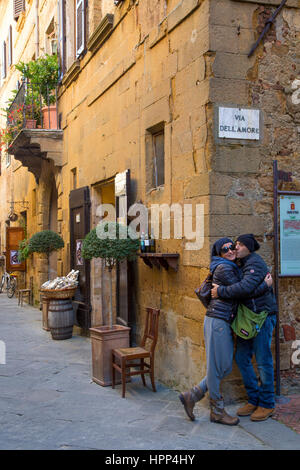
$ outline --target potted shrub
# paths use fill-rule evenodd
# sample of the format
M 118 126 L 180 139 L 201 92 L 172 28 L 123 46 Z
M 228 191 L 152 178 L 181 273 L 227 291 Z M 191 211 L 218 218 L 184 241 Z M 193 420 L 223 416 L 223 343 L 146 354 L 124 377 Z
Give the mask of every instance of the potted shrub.
M 112 291 L 112 272 L 116 263 L 126 259 L 130 261 L 136 258 L 136 254 L 139 247 L 139 241 L 128 227 L 115 222 L 101 222 L 97 228 L 92 229 L 83 241 L 82 256 L 87 259 L 98 258 L 105 260 L 106 266 L 109 271 L 110 297 L 109 304 L 109 320 L 108 325 L 97 326 L 90 328 L 92 347 L 92 364 L 93 370 L 92 377 L 95 382 L 103 386 L 111 385 L 111 350 L 117 348 L 124 348 L 129 347 L 129 334 L 130 328 L 120 325 L 113 324 Z
M 28 243 L 28 249 L 30 253 L 45 253 L 49 257 L 50 252 L 58 250 L 64 247 L 64 242 L 61 236 L 55 232 L 50 230 L 45 230 L 40 232 L 35 233 L 30 239 Z
M 56 54 L 52 55 L 47 54 L 44 56 L 26 63 L 21 61 L 14 67 L 22 73 L 24 78 L 28 80 L 29 86 L 28 102 L 27 105 L 30 105 L 32 101 L 35 103 L 40 103 L 40 95 L 42 98 L 42 106 L 43 128 L 50 129 L 57 129 L 57 121 L 56 98 L 54 91 L 56 89 L 58 81 L 59 69 L 58 58 Z

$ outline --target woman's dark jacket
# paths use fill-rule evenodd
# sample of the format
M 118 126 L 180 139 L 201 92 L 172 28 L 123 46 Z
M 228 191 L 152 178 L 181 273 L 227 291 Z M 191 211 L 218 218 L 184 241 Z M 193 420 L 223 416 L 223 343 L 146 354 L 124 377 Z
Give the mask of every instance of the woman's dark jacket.
M 269 288 L 263 292 L 253 295 L 253 291 L 259 286 L 259 288 L 268 271 L 268 267 L 262 258 L 257 254 L 253 252 L 241 260 L 242 266 L 242 279 L 235 284 L 230 282 L 231 285 L 223 283 L 218 288 L 218 296 L 225 301 L 243 299 L 242 303 L 254 312 L 259 313 L 263 311 L 267 311 L 274 314 L 277 310 L 276 300 L 272 288 Z
M 242 277 L 242 273 L 236 264 L 221 257 L 213 256 L 210 267 L 210 271 L 212 272 L 213 276 L 212 282 L 223 287 L 232 285 L 241 281 Z M 232 298 L 219 298 L 211 300 L 208 308 L 206 314 L 208 316 L 222 319 L 230 323 L 233 321 L 237 311 L 238 301 Z M 252 296 L 262 295 L 268 288 L 267 284 L 263 281 L 259 286 L 252 294 Z

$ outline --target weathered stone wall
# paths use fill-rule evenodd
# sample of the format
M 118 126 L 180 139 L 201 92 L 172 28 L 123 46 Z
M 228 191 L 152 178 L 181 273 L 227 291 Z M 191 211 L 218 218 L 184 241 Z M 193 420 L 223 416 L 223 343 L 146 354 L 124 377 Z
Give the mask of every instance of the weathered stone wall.
M 148 267 L 139 258 L 134 269 L 137 332 L 140 337 L 146 306 L 160 307 L 161 311 L 159 338 L 156 357 L 156 376 L 167 384 L 183 389 L 197 382 L 205 372 L 205 352 L 203 330 L 205 311 L 193 292 L 208 273 L 211 243 L 223 235 L 235 236 L 243 232 L 254 232 L 261 244 L 261 253 L 271 267 L 273 262 L 273 242 L 269 235 L 273 231 L 272 198 L 272 160 L 277 158 L 280 169 L 293 172 L 293 181 L 284 188 L 299 189 L 300 178 L 297 150 L 299 146 L 299 49 L 300 9 L 290 0 L 253 56 L 248 59 L 247 54 L 260 33 L 266 19 L 280 1 L 196 0 L 126 0 L 116 8 L 109 2 L 89 2 L 95 14 L 89 17 L 90 35 L 97 28 L 107 12 L 114 13 L 113 29 L 96 50 L 89 50 L 64 77 L 59 98 L 59 111 L 64 132 L 64 146 L 61 171 L 45 161 L 39 185 L 35 183 L 34 177 L 18 164 L 10 168 L 16 180 L 14 198 L 29 201 L 28 222 L 29 234 L 46 227 L 53 179 L 58 193 L 57 214 L 58 231 L 64 237 L 65 249 L 58 255 L 58 275 L 66 274 L 70 268 L 69 195 L 72 185 L 72 170 L 77 167 L 77 187 L 89 186 L 92 190 L 92 215 L 99 201 L 94 189 L 102 182 L 112 180 L 116 174 L 130 168 L 132 184 L 131 203 L 138 201 L 147 205 L 158 204 L 191 203 L 194 209 L 192 219 L 195 227 L 195 204 L 204 204 L 204 244 L 201 250 L 186 250 L 187 239 L 157 240 L 157 251 L 180 254 L 178 272 Z M 263 138 L 258 144 L 225 144 L 216 139 L 216 109 L 221 104 L 261 108 L 263 116 Z M 298 305 L 299 280 L 280 280 L 281 335 L 284 367 L 289 367 L 291 343 L 294 337 L 300 337 Z M 162 189 L 149 191 L 146 179 L 146 130 L 164 121 L 165 125 L 165 184 Z M 27 25 L 16 41 L 20 51 L 18 58 L 30 59 L 34 52 L 33 31 L 28 32 Z M 46 260 L 35 257 L 28 264 L 29 270 L 39 282 L 47 276 Z M 241 396 L 241 381 L 236 369 L 225 385 L 233 396 Z M 41 35 L 55 8 L 51 1 L 41 4 Z M 95 306 L 100 298 L 98 282 L 91 296 Z M 98 321 L 103 313 L 96 308 L 92 318 Z M 73 65 L 74 54 L 71 48 L 69 66 Z M 101 270 L 97 265 L 91 273 L 97 273 Z
M 205 370 L 205 356 L 203 336 L 203 323 L 205 312 L 194 293 L 194 289 L 206 276 L 209 257 L 208 221 L 209 203 L 208 170 L 210 166 L 206 130 L 208 94 L 207 53 L 209 41 L 208 30 L 209 2 L 195 0 L 166 2 L 162 0 L 151 1 L 125 2 L 115 10 L 114 29 L 108 40 L 104 42 L 95 55 L 89 53 L 81 60 L 80 70 L 75 79 L 64 86 L 60 98 L 65 148 L 64 159 L 66 163 L 62 170 L 64 189 L 62 201 L 62 233 L 67 244 L 69 237 L 68 214 L 69 175 L 72 168 L 78 167 L 78 186 L 93 185 L 110 178 L 127 168 L 131 170 L 132 187 L 136 189 L 130 202 L 141 201 L 149 207 L 153 204 L 192 203 L 201 203 L 205 205 L 205 241 L 203 250 L 189 251 L 184 249 L 186 240 L 158 240 L 157 251 L 179 252 L 180 256 L 178 272 L 150 269 L 141 260 L 137 261 L 135 271 L 135 297 L 137 305 L 137 333 L 140 338 L 146 306 L 161 307 L 160 332 L 156 358 L 157 376 L 169 384 L 186 387 L 202 376 Z M 165 121 L 165 186 L 159 190 L 147 191 L 145 143 L 147 129 Z M 61 262 L 67 267 L 67 249 Z M 95 311 L 93 318 L 101 318 L 101 314 Z
M 272 160 L 278 160 L 278 169 L 292 173 L 292 183 L 280 183 L 279 189 L 300 189 L 299 135 L 299 101 L 298 97 L 300 12 L 299 8 L 285 7 L 277 17 L 273 25 L 250 59 L 247 55 L 263 29 L 265 22 L 273 13 L 280 2 L 273 1 L 267 2 L 211 0 L 210 29 L 211 75 L 210 95 L 212 103 L 216 105 L 223 104 L 259 108 L 263 114 L 262 138 L 258 145 L 224 144 L 215 141 L 211 131 L 211 139 L 214 150 L 213 163 L 214 177 L 219 177 L 223 182 L 224 194 L 220 195 L 212 191 L 212 200 L 218 200 L 218 210 L 214 211 L 214 203 L 211 204 L 211 234 L 216 236 L 227 235 L 235 236 L 242 232 L 253 232 L 261 243 L 260 253 L 273 270 L 273 239 L 269 236 L 273 231 L 273 187 Z M 280 306 L 280 316 L 281 364 L 282 368 L 290 367 L 292 339 L 300 338 L 299 303 L 299 281 L 295 278 L 279 280 Z M 300 6 L 295 2 L 289 2 L 288 6 L 293 7 Z

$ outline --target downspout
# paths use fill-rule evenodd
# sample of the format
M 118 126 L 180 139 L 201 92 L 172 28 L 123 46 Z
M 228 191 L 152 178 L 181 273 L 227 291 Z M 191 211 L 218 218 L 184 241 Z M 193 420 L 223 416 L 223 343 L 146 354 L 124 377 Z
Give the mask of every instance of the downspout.
M 39 0 L 36 0 L 35 5 L 35 52 L 36 60 L 39 56 L 39 16 L 38 12 L 39 8 Z

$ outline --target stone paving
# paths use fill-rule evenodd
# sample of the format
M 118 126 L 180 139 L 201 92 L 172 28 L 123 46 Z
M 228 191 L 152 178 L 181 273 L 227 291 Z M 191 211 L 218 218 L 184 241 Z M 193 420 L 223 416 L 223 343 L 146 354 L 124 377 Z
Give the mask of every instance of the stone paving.
M 18 307 L 16 299 L 8 299 L 5 294 L 0 294 L 0 339 L 6 344 L 6 364 L 0 364 L 0 449 L 24 450 L 29 449 L 61 449 L 80 450 L 91 449 L 114 450 L 247 450 L 300 449 L 300 437 L 295 431 L 274 418 L 261 423 L 252 422 L 248 417 L 241 418 L 239 426 L 227 427 L 209 422 L 208 399 L 204 399 L 196 407 L 196 419 L 193 423 L 187 419 L 178 398 L 178 391 L 170 389 L 157 382 L 157 393 L 153 393 L 150 384 L 145 388 L 138 376 L 127 387 L 126 398 L 122 400 L 120 388 L 102 387 L 91 381 L 91 339 L 74 335 L 70 340 L 58 341 L 52 340 L 50 333 L 42 330 L 41 311 L 30 306 Z M 236 403 L 226 408 L 233 415 L 240 404 Z
M 289 402 L 281 404 L 277 404 L 273 418 L 284 424 L 288 426 L 300 435 L 300 395 L 289 395 L 288 398 Z

